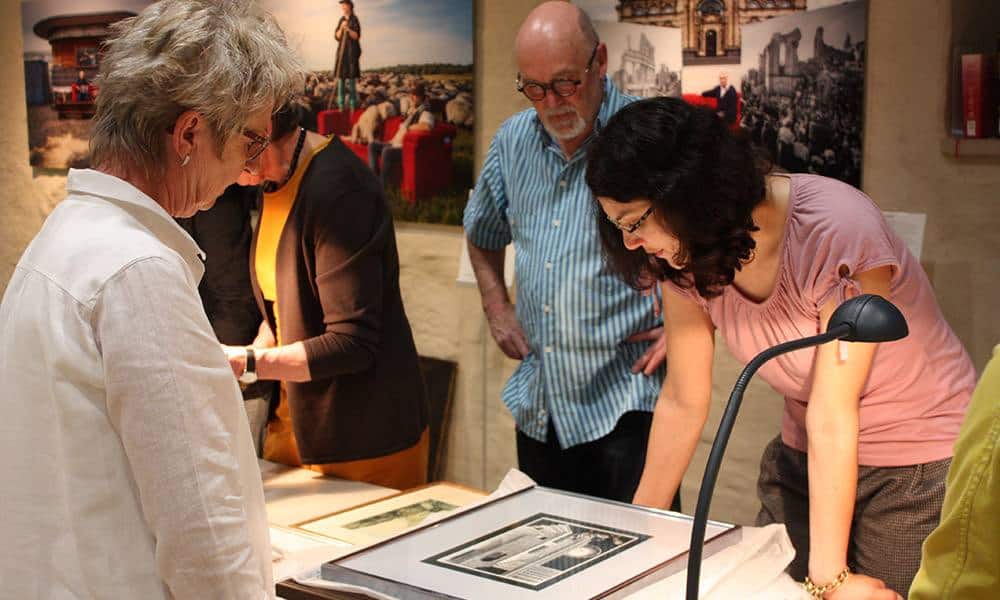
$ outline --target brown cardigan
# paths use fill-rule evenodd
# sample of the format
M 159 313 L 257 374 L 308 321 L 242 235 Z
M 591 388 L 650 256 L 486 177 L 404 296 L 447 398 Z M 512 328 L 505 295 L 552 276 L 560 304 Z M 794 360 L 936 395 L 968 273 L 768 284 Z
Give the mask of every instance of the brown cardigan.
M 305 465 L 380 457 L 415 445 L 427 424 L 425 393 L 414 342 L 399 290 L 399 262 L 392 218 L 385 203 L 380 185 L 372 171 L 335 137 L 327 146 L 313 157 L 303 177 L 295 201 L 278 242 L 276 261 L 276 294 L 281 343 L 304 342 L 312 382 L 286 382 L 287 396 L 300 457 Z M 251 267 L 254 295 L 273 332 L 276 318 L 262 297 L 255 267 Z M 255 256 L 259 226 L 254 235 L 251 256 Z

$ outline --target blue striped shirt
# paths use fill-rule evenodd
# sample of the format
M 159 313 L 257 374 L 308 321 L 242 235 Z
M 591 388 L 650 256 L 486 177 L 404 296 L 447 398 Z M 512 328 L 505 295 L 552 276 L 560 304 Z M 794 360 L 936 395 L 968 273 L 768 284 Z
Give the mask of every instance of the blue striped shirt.
M 550 418 L 561 446 L 566 448 L 598 439 L 610 433 L 623 413 L 635 410 L 652 412 L 663 375 L 662 369 L 655 377 L 631 374 L 630 369 L 649 344 L 625 342 L 630 335 L 656 327 L 660 321 L 653 314 L 654 297 L 643 297 L 609 272 L 603 261 L 595 221 L 595 201 L 585 181 L 586 152 L 590 139 L 567 161 L 559 145 L 544 129 L 533 108 L 509 118 L 494 136 L 473 195 L 464 213 L 464 225 L 469 241 L 480 248 L 497 251 L 513 241 L 516 250 L 515 269 L 517 287 L 516 312 L 531 349 L 503 389 L 502 398 L 523 433 L 544 443 Z M 598 114 L 596 129 L 634 97 L 624 96 L 605 78 L 605 95 Z

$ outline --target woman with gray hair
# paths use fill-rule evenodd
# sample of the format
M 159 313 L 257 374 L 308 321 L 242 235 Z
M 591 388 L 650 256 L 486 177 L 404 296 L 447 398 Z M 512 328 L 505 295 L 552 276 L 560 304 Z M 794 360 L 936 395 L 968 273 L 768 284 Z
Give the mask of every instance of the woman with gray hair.
M 300 85 L 301 68 L 273 19 L 247 1 L 163 0 L 115 26 L 103 56 L 91 147 L 93 170 L 70 170 L 65 200 L 53 211 L 18 263 L 0 306 L 0 384 L 5 390 L 0 428 L 0 489 L 4 489 L 0 525 L 0 576 L 6 597 L 52 597 L 261 599 L 274 597 L 267 526 L 260 476 L 238 387 L 201 306 L 196 287 L 203 271 L 200 248 L 172 219 L 206 208 L 244 171 L 255 171 L 267 140 L 271 113 Z

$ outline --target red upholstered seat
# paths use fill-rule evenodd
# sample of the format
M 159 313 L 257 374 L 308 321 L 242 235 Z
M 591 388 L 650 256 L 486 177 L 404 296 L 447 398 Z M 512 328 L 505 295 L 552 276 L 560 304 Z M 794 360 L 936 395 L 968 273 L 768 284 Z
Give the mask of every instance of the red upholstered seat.
M 712 97 L 705 97 L 698 94 L 683 94 L 682 99 L 689 104 L 697 106 L 704 106 L 713 110 L 717 108 L 717 99 Z M 743 102 L 742 95 L 737 92 L 737 108 L 735 121 L 730 128 L 735 132 L 740 126 L 742 115 Z
M 98 92 L 98 87 L 93 84 L 89 84 L 89 98 L 85 100 L 80 99 L 79 85 L 75 82 L 71 84 L 70 101 L 76 103 L 80 102 L 93 103 L 97 96 Z
M 322 110 L 317 115 L 317 131 L 322 135 L 349 135 L 351 127 L 350 115 L 346 111 L 336 110 Z
M 717 98 L 705 97 L 698 94 L 683 94 L 682 99 L 689 104 L 697 106 L 702 106 L 713 109 L 717 108 Z
M 452 149 L 456 127 L 439 121 L 431 131 L 408 131 L 403 139 L 402 158 L 402 172 L 398 178 L 401 194 L 410 204 L 448 187 L 451 183 L 452 161 Z M 388 119 L 383 123 L 379 137 L 383 142 L 390 142 L 395 135 L 403 120 L 403 116 L 395 116 Z M 368 145 L 344 140 L 345 145 L 364 161 L 368 162 Z M 333 129 L 323 131 L 324 124 L 319 125 L 320 133 L 326 135 L 336 133 L 349 136 L 351 127 L 362 114 L 363 109 L 358 109 L 351 115 L 350 124 L 342 134 Z M 327 122 L 340 124 L 341 117 L 327 117 Z M 321 123 L 324 113 L 337 111 L 324 111 L 320 113 Z

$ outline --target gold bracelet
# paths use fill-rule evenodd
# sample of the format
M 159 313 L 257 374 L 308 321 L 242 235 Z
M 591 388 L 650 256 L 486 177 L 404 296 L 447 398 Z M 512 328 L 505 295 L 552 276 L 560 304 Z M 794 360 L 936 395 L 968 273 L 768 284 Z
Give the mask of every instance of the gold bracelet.
M 845 567 L 835 579 L 831 582 L 821 586 L 817 586 L 807 575 L 803 583 L 806 592 L 814 599 L 822 599 L 826 594 L 835 590 L 845 583 L 851 573 L 849 567 Z

